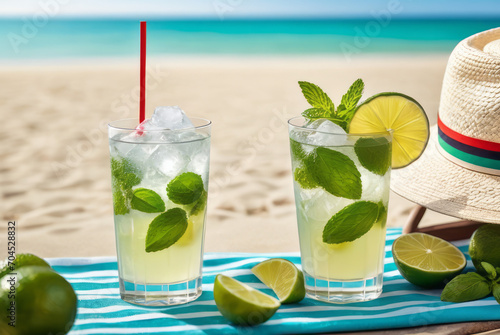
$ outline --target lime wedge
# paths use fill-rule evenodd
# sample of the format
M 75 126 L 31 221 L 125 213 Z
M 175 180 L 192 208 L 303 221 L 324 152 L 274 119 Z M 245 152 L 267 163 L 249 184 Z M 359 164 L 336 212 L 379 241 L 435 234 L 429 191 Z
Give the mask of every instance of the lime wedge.
M 305 296 L 304 278 L 302 272 L 291 262 L 284 259 L 276 258 L 263 261 L 252 268 L 252 272 L 267 286 L 275 292 L 282 304 L 293 303 L 301 301 Z
M 405 167 L 420 157 L 426 147 L 429 137 L 429 123 L 425 112 L 418 102 L 412 98 L 400 93 L 386 92 L 375 95 L 368 99 L 358 107 L 353 117 L 349 127 L 349 133 L 354 134 L 372 133 L 381 132 L 392 131 L 393 136 L 392 157 L 392 169 Z
M 254 325 L 262 323 L 272 317 L 281 304 L 278 300 L 251 287 L 232 278 L 219 274 L 216 278 L 214 284 L 214 298 L 217 308 L 224 317 L 233 323 L 239 325 Z
M 442 239 L 423 233 L 412 233 L 401 236 L 395 240 L 392 247 L 392 251 L 395 263 L 400 272 L 405 279 L 414 284 L 426 288 L 433 288 L 438 287 L 450 280 L 461 272 L 466 267 L 466 260 L 462 252 L 452 244 Z

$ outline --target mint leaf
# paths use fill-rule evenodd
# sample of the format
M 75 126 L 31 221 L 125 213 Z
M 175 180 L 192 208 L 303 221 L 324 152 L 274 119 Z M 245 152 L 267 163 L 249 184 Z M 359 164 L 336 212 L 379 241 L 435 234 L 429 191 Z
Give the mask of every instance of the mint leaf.
M 190 215 L 196 215 L 202 212 L 205 208 L 207 203 L 207 199 L 208 195 L 206 191 L 204 189 L 202 193 L 202 194 L 198 200 L 193 206 L 190 211 Z
M 294 177 L 295 181 L 297 181 L 302 189 L 311 189 L 315 188 L 319 186 L 312 177 L 305 166 L 303 166 L 295 169 L 294 173 Z
M 336 124 L 340 126 L 347 132 L 347 128 L 348 124 L 345 120 L 336 116 L 335 113 L 322 110 L 323 109 L 311 108 L 301 113 L 303 114 L 301 115 L 303 116 L 311 121 L 321 119 L 327 119 Z
M 292 139 L 290 139 L 290 146 L 291 150 L 292 158 L 300 161 L 304 159 L 307 155 L 305 152 L 301 143 Z
M 318 185 L 322 187 L 328 192 L 336 196 L 351 199 L 360 199 L 362 190 L 361 176 L 354 163 L 349 157 L 339 152 L 327 148 L 319 147 L 314 150 L 312 155 L 305 160 L 305 164 L 308 171 Z
M 335 244 L 353 241 L 359 238 L 368 232 L 372 227 L 377 219 L 379 211 L 379 205 L 373 202 L 365 201 L 359 201 L 345 207 L 334 215 L 327 223 L 323 231 L 323 242 L 330 244 Z
M 333 112 L 318 108 L 310 108 L 301 113 L 304 117 L 311 120 L 312 119 L 327 118 L 332 116 L 332 113 Z
M 347 92 L 347 93 L 342 96 L 341 102 L 337 109 L 337 113 L 339 117 L 343 117 L 349 124 L 353 116 L 364 89 L 364 83 L 361 79 L 357 79 L 350 87 Z
M 335 111 L 335 107 L 332 101 L 324 91 L 316 85 L 309 82 L 303 81 L 298 82 L 304 96 L 311 106 L 318 109 L 321 109 L 330 114 L 334 114 Z
M 186 212 L 180 208 L 172 208 L 156 217 L 150 224 L 147 232 L 145 244 L 145 251 L 148 253 L 163 250 L 175 244 L 184 234 L 187 228 L 188 224 Z
M 192 172 L 187 172 L 181 174 L 173 179 L 167 186 L 167 194 L 169 199 L 176 204 L 188 205 L 193 203 L 199 199 L 204 189 L 203 182 L 201 176 Z
M 117 159 L 112 157 L 111 162 L 112 186 L 114 211 L 115 215 L 123 215 L 128 213 L 130 209 L 130 203 L 133 194 L 132 187 L 140 183 L 141 179 L 139 172 L 131 162 L 124 158 Z
M 481 262 L 482 267 L 483 267 L 487 274 L 489 279 L 494 280 L 496 279 L 497 275 L 497 273 L 494 267 L 490 264 L 486 262 Z
M 491 293 L 490 285 L 487 279 L 478 274 L 473 272 L 459 275 L 451 280 L 445 287 L 441 295 L 441 300 L 451 302 L 463 302 L 475 300 L 483 298 L 487 296 Z
M 354 148 L 357 156 L 362 166 L 375 174 L 383 176 L 387 171 L 391 165 L 392 157 L 391 146 L 385 137 L 369 138 L 361 137 L 356 142 Z
M 133 195 L 131 201 L 131 207 L 136 210 L 147 213 L 156 213 L 165 211 L 165 204 L 160 195 L 153 191 L 145 188 L 140 188 L 133 191 Z
M 492 285 L 494 286 L 493 287 L 492 292 L 494 297 L 499 304 L 500 304 L 500 284 L 496 283 Z

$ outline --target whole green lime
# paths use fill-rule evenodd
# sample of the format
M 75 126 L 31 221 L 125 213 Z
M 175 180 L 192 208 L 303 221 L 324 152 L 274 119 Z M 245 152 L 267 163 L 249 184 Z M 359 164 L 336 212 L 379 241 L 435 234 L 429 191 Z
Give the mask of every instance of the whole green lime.
M 500 267 L 500 224 L 485 224 L 478 228 L 471 237 L 469 248 L 469 254 L 475 267 L 479 273 L 484 274 L 487 273 L 481 265 L 481 262 L 485 262 L 489 263 L 495 267 Z
M 72 286 L 60 275 L 51 269 L 43 266 L 25 266 L 18 270 L 16 276 L 9 274 L 1 278 L 0 305 L 0 328 L 7 329 L 7 334 L 23 335 L 66 334 L 73 325 L 77 309 L 77 298 Z M 10 326 L 8 322 L 15 322 L 15 327 Z
M 50 268 L 50 265 L 46 261 L 39 257 L 35 255 L 27 253 L 17 254 L 14 262 L 9 264 L 9 260 L 8 258 L 1 262 L 0 263 L 0 278 L 9 273 L 10 272 L 14 272 L 19 269 L 26 266 L 41 266 Z

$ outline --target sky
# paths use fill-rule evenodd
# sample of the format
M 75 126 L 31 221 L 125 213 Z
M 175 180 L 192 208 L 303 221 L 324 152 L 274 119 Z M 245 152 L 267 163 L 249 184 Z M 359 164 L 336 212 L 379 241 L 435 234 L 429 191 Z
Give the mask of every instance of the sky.
M 62 17 L 74 16 L 95 17 L 130 17 L 139 18 L 162 17 L 190 17 L 219 18 L 264 17 L 294 18 L 323 17 L 369 17 L 376 13 L 393 8 L 398 11 L 397 16 L 404 17 L 484 17 L 500 18 L 500 0 L 494 0 L 0 0 L 0 16 L 15 17 L 25 17 L 45 12 Z

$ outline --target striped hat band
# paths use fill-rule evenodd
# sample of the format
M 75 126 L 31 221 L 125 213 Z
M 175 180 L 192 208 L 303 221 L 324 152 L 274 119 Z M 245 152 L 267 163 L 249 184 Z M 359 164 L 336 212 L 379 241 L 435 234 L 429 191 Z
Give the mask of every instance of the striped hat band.
M 466 136 L 455 131 L 446 126 L 438 115 L 438 147 L 441 154 L 454 163 L 474 171 L 500 176 L 500 143 L 483 140 Z

